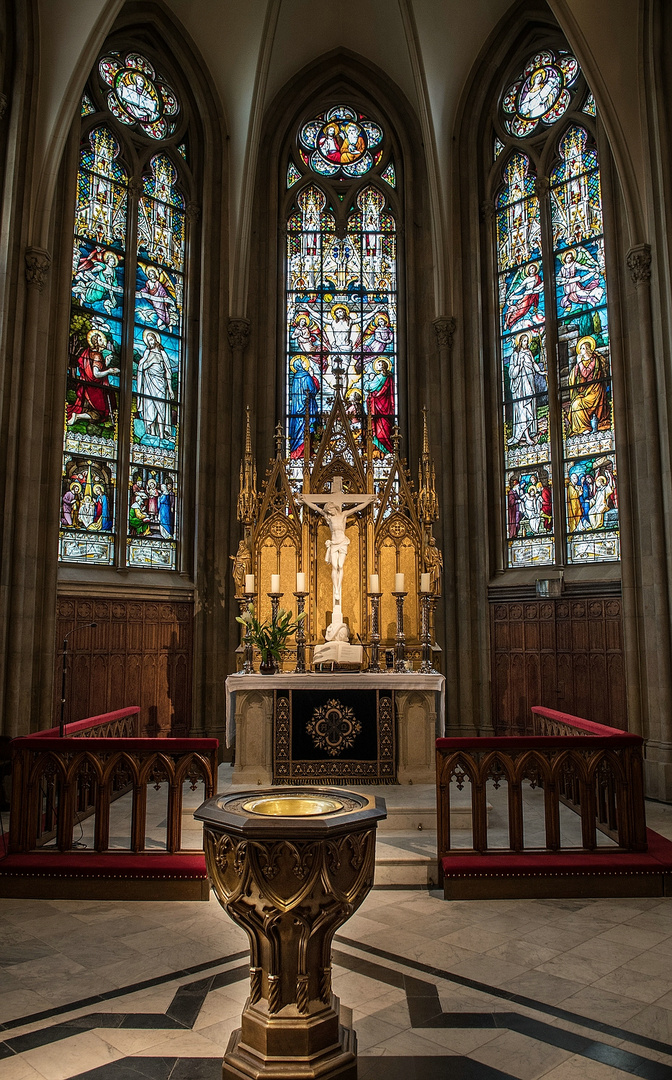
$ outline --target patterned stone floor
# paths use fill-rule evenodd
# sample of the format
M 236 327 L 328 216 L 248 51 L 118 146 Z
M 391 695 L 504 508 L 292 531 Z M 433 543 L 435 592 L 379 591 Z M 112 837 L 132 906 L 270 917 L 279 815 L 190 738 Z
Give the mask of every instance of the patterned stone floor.
M 422 890 L 375 890 L 335 940 L 335 991 L 350 1014 L 359 1040 L 359 1080 L 411 1080 L 518 1078 L 522 1080 L 602 1080 L 630 1076 L 659 1080 L 672 1078 L 672 899 L 445 902 L 437 892 Z M 0 900 L 0 1080 L 65 1080 L 74 1076 L 95 1080 L 214 1080 L 221 1076 L 221 1059 L 247 994 L 247 940 L 212 899 L 209 903 L 144 903 Z M 672 839 L 672 807 L 649 803 L 649 824 Z

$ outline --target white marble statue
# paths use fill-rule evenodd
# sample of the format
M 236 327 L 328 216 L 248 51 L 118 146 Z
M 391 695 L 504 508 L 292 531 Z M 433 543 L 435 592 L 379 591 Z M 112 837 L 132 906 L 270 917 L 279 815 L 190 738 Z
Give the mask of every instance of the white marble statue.
M 343 635 L 339 629 L 343 624 L 341 597 L 344 565 L 350 542 L 346 534 L 347 518 L 358 511 L 363 509 L 376 499 L 376 495 L 350 495 L 344 492 L 341 477 L 337 475 L 332 482 L 330 492 L 320 495 L 297 495 L 296 502 L 305 505 L 322 516 L 329 527 L 330 537 L 326 542 L 325 561 L 331 565 L 333 596 L 332 621 L 326 635 L 328 641 L 334 640 L 336 634 Z

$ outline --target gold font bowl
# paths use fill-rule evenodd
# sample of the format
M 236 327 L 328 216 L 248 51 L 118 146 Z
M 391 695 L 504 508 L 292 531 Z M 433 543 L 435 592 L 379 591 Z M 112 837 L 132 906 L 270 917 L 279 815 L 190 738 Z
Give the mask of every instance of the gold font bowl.
M 334 813 L 343 809 L 344 803 L 337 798 L 312 796 L 301 794 L 295 795 L 269 795 L 249 800 L 243 804 L 242 809 L 249 813 L 257 814 L 269 817 L 305 817 L 318 816 Z

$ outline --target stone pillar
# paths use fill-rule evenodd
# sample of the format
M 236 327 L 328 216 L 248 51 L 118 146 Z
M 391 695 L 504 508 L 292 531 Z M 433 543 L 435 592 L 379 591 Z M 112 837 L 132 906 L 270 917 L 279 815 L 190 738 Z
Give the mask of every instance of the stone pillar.
M 629 429 L 632 566 L 624 565 L 623 589 L 627 654 L 638 656 L 642 706 L 643 734 L 646 738 L 646 774 L 647 796 L 672 802 L 672 656 L 670 632 L 670 600 L 663 513 L 664 507 L 659 411 L 659 395 L 656 377 L 651 300 L 651 249 L 647 243 L 629 249 L 626 262 L 635 288 L 638 338 L 633 340 L 631 354 L 634 359 L 626 375 L 631 413 Z
M 45 691 L 45 682 L 50 686 L 53 667 L 53 636 L 55 597 L 45 595 L 45 574 L 56 558 L 56 538 L 48 533 L 51 518 L 40 497 L 45 467 L 45 416 L 47 412 L 47 332 L 41 325 L 43 292 L 51 264 L 51 254 L 42 248 L 28 247 L 24 253 L 26 286 L 24 328 L 21 355 L 15 360 L 16 373 L 10 418 L 10 437 L 12 441 L 13 483 L 7 490 L 5 527 L 10 531 L 5 549 L 10 563 L 3 568 L 3 577 L 7 588 L 6 675 L 4 690 L 5 733 L 15 736 L 44 725 L 50 717 L 39 715 L 42 706 L 51 699 Z

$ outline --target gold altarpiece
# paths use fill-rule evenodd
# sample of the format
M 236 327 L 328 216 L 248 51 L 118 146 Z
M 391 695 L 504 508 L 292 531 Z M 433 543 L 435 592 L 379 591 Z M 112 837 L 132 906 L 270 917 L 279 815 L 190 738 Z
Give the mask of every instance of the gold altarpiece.
M 376 495 L 376 500 L 351 518 L 347 528 L 349 544 L 342 585 L 342 611 L 353 641 L 369 644 L 371 617 L 367 589 L 370 574 L 379 574 L 381 596 L 379 624 L 382 649 L 394 646 L 396 628 L 395 573 L 405 574 L 404 629 L 407 659 L 418 667 L 421 657 L 420 574 L 429 573 L 433 595 L 440 593 L 441 556 L 431 529 L 439 514 L 434 465 L 429 454 L 426 410 L 423 410 L 423 443 L 415 489 L 407 463 L 400 455 L 400 435 L 395 428 L 390 464 L 383 470 L 376 450 L 370 423 L 359 446 L 339 390 L 317 446 L 305 437 L 301 485 L 296 480 L 296 462 L 290 463 L 284 456 L 286 441 L 280 425 L 276 431 L 276 453 L 269 465 L 261 490 L 257 491 L 257 469 L 251 446 L 249 405 L 247 411 L 245 452 L 241 464 L 237 514 L 244 531 L 237 554 L 232 557 L 236 596 L 242 610 L 246 603 L 245 574 L 254 574 L 259 618 L 271 618 L 271 574 L 280 575 L 281 606 L 296 612 L 296 574 L 306 573 L 305 631 L 308 647 L 321 643 L 331 618 L 332 584 L 330 565 L 325 561 L 325 544 L 330 532 L 323 519 L 297 504 L 296 494 L 328 493 L 335 478 L 341 476 L 343 489 L 350 495 Z M 282 669 L 293 669 L 296 651 L 288 648 Z M 434 645 L 434 666 L 439 652 Z

